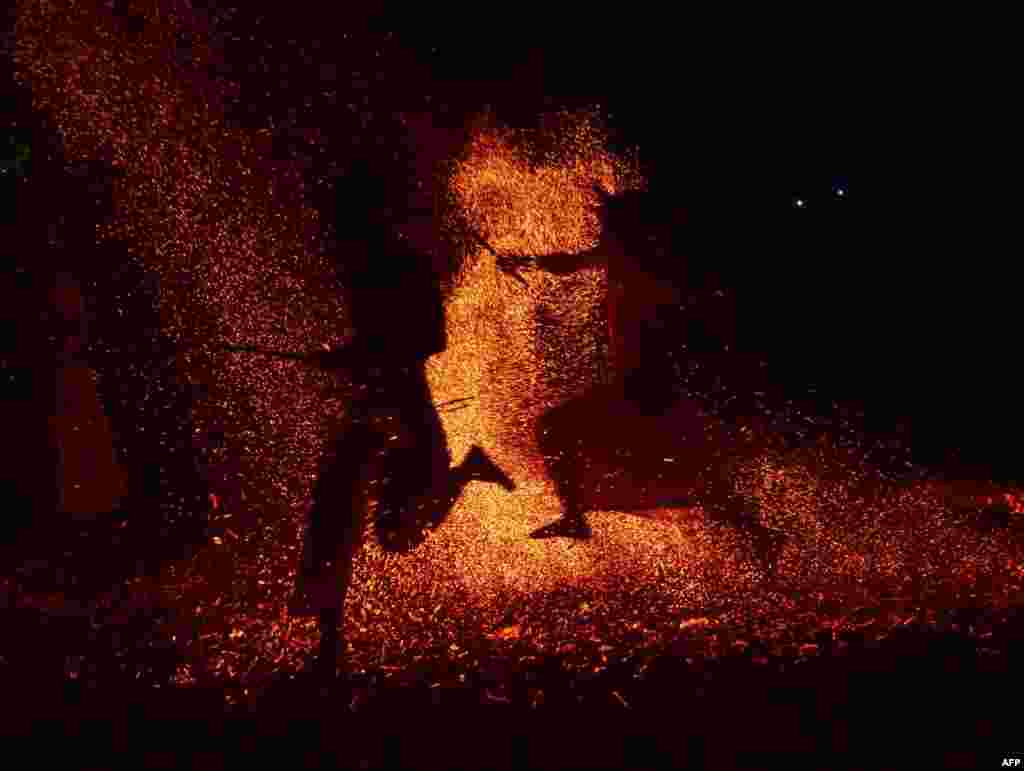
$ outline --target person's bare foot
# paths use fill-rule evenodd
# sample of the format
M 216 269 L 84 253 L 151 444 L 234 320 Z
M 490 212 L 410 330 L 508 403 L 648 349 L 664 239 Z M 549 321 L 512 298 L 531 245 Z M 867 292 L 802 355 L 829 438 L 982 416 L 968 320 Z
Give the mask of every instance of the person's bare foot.
M 592 537 L 592 530 L 584 518 L 568 518 L 564 517 L 534 531 L 530 534 L 531 538 L 538 539 L 564 537 L 576 540 L 586 540 Z
M 480 446 L 474 445 L 461 465 L 464 471 L 470 479 L 481 482 L 498 484 L 507 491 L 513 491 L 516 486 L 515 482 L 496 465 Z

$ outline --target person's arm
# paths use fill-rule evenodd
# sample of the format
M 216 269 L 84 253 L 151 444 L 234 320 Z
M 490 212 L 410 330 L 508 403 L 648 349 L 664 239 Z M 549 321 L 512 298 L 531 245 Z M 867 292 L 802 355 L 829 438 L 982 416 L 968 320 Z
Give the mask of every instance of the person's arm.
M 556 253 L 540 256 L 517 254 L 513 255 L 499 253 L 483 238 L 474 232 L 470 231 L 472 237 L 496 258 L 498 268 L 523 283 L 525 282 L 519 274 L 520 270 L 538 269 L 559 275 L 571 273 L 585 268 L 606 265 L 608 260 L 602 248 L 598 247 L 586 252 L 576 254 L 564 253 Z
M 557 253 L 536 257 L 534 263 L 537 269 L 560 275 L 566 274 L 593 267 L 606 266 L 608 261 L 606 250 L 595 249 L 577 254 Z
M 352 362 L 352 352 L 350 348 L 345 347 L 328 350 L 318 350 L 306 355 L 304 359 L 307 363 L 321 369 L 331 370 L 348 368 Z
M 311 352 L 289 352 L 266 349 L 257 346 L 239 345 L 229 345 L 223 346 L 223 351 L 238 353 L 251 353 L 278 358 L 297 360 L 324 369 L 338 369 L 350 367 L 355 359 L 354 347 L 350 344 L 338 348 L 328 349 L 318 349 Z
M 588 268 L 607 266 L 609 261 L 607 250 L 596 248 L 589 251 L 580 253 L 555 253 L 533 257 L 513 256 L 505 256 L 499 257 L 499 265 L 503 270 L 510 271 L 524 268 L 541 270 L 558 275 L 564 275 Z
M 575 254 L 563 253 L 556 253 L 537 257 L 532 261 L 535 268 L 559 275 L 563 275 L 585 269 L 597 267 L 609 267 L 611 251 L 606 240 L 608 236 L 607 223 L 602 216 L 602 232 L 601 241 L 594 247 L 587 251 Z M 594 184 L 594 191 L 597 197 L 602 203 L 602 208 L 605 209 L 610 198 L 609 194 L 600 185 Z

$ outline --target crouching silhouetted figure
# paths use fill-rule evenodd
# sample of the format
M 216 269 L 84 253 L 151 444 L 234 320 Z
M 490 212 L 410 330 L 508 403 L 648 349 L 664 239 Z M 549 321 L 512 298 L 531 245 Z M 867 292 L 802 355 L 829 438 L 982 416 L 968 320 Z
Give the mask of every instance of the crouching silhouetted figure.
M 701 410 L 694 401 L 679 397 L 673 406 L 656 415 L 645 414 L 613 388 L 599 387 L 546 413 L 540 421 L 538 439 L 550 478 L 554 483 L 562 508 L 561 518 L 531 534 L 536 538 L 564 537 L 584 540 L 592 535 L 585 513 L 596 510 L 636 513 L 676 507 L 700 507 L 711 517 L 728 523 L 746 533 L 766 575 L 773 575 L 786 540 L 783 533 L 763 525 L 758 502 L 737 492 L 735 479 L 742 464 L 757 457 L 768 446 L 761 430 L 748 431 Z
M 657 366 L 645 351 L 663 320 L 682 300 L 671 282 L 659 278 L 657 262 L 643 252 L 643 195 L 632 192 L 615 199 L 598 189 L 604 224 L 599 244 L 585 253 L 504 258 L 510 262 L 561 275 L 593 266 L 607 269 L 608 336 L 614 378 L 578 398 L 556 408 L 542 418 L 538 440 L 562 505 L 562 518 L 532 533 L 533 538 L 565 537 L 584 540 L 592 535 L 585 513 L 600 508 L 621 511 L 639 511 L 664 507 L 699 505 L 713 517 L 728 521 L 749 534 L 766 573 L 773 574 L 785 540 L 784 534 L 763 525 L 757 502 L 737 494 L 733 480 L 738 465 L 758 452 L 758 439 L 702 411 L 673 387 L 673 376 Z

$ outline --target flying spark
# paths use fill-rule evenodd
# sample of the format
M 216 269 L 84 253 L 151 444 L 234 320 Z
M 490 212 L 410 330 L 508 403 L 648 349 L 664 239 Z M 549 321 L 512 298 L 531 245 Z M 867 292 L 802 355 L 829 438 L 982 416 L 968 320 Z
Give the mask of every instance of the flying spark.
M 341 343 L 346 337 L 344 288 L 335 283 L 330 258 L 314 246 L 318 214 L 294 194 L 299 168 L 272 159 L 268 133 L 228 128 L 217 107 L 231 84 L 204 79 L 213 53 L 187 3 L 146 0 L 133 5 L 146 22 L 142 34 L 130 35 L 113 15 L 73 0 L 19 3 L 16 65 L 19 78 L 30 84 L 38 105 L 62 129 L 70 157 L 105 158 L 124 173 L 115 190 L 116 219 L 97 228 L 98 238 L 123 240 L 140 263 L 160 276 L 162 319 L 169 336 L 201 343 L 177 362 L 182 380 L 205 385 L 209 397 L 193 407 L 199 444 L 222 426 L 225 440 L 210 450 L 213 521 L 232 524 L 187 565 L 166 566 L 161 591 L 196 621 L 195 658 L 179 673 L 184 683 L 201 667 L 220 676 L 256 678 L 270 671 L 300 668 L 315 639 L 315 623 L 288 618 L 285 610 L 298 561 L 301 526 L 322 450 L 347 403 L 346 384 L 291 361 L 218 353 L 215 346 L 236 343 L 289 351 Z M 535 436 L 541 415 L 599 384 L 608 356 L 606 321 L 607 276 L 599 267 L 567 275 L 532 272 L 525 287 L 508 279 L 491 254 L 477 243 L 460 245 L 466 255 L 446 306 L 450 348 L 429 362 L 428 374 L 435 404 L 476 397 L 442 416 L 455 462 L 478 443 L 519 483 L 511 494 L 492 485 L 470 484 L 446 523 L 411 555 L 388 555 L 370 539 L 357 560 L 346 620 L 353 668 L 395 668 L 491 635 L 495 644 L 547 652 L 590 644 L 601 655 L 728 624 L 786 625 L 802 612 L 795 601 L 760 585 L 735 530 L 712 523 L 697 509 L 666 509 L 641 518 L 607 510 L 592 514 L 593 539 L 580 544 L 526 537 L 561 512 Z M 748 459 L 736 484 L 761 497 L 769 522 L 793 536 L 780 568 L 784 582 L 802 593 L 893 591 L 911 572 L 962 585 L 981 575 L 1010 575 L 1019 587 L 1022 559 L 1008 532 L 983 533 L 950 519 L 946 492 L 923 486 L 887 487 L 827 442 L 815 448 Z M 469 227 L 501 254 L 579 253 L 600 242 L 595 183 L 613 194 L 641 185 L 632 160 L 611 155 L 594 115 L 563 114 L 549 131 L 516 132 L 492 124 L 479 126 L 445 181 L 453 207 L 452 233 Z M 173 57 L 180 28 L 192 25 L 192 69 Z

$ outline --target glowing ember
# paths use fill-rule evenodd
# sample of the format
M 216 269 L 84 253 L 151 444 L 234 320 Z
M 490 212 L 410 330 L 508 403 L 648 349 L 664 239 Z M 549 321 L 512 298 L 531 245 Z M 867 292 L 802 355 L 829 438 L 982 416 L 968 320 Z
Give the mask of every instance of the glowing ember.
M 594 539 L 578 544 L 563 539 L 533 540 L 527 535 L 561 513 L 536 440 L 537 421 L 545 412 L 601 382 L 607 363 L 604 271 L 595 269 L 564 276 L 530 272 L 526 288 L 498 270 L 492 255 L 472 243 L 447 305 L 449 349 L 428 364 L 434 403 L 475 396 L 466 408 L 441 412 L 456 463 L 477 443 L 519 484 L 512 494 L 491 485 L 470 484 L 446 523 L 412 555 L 387 555 L 370 540 L 357 561 L 346 630 L 354 667 L 394 668 L 489 635 L 496 645 L 543 651 L 591 646 L 603 656 L 719 626 L 786 626 L 811 607 L 822 626 L 857 623 L 813 596 L 835 591 L 850 599 L 899 590 L 910 573 L 959 586 L 989 575 L 1020 591 L 1022 558 L 1010 530 L 985 533 L 950 515 L 945 497 L 927 486 L 887 486 L 856 461 L 836 461 L 832 445 L 748 459 L 736 484 L 761 498 L 770 523 L 792 535 L 780 573 L 790 595 L 760 585 L 738 532 L 683 507 L 634 517 L 602 510 L 591 517 Z M 192 661 L 178 674 L 184 683 L 202 670 L 233 678 L 299 667 L 314 642 L 314 622 L 289 619 L 284 610 L 298 560 L 299 532 L 321 450 L 345 403 L 345 389 L 328 376 L 287 361 L 216 353 L 218 344 L 244 343 L 291 351 L 342 342 L 345 327 L 343 289 L 334 284 L 329 258 L 313 249 L 317 213 L 285 196 L 298 169 L 268 160 L 268 136 L 228 129 L 217 115 L 219 95 L 231 85 L 200 80 L 212 54 L 186 4 L 136 3 L 145 32 L 129 36 L 113 15 L 87 3 L 19 2 L 17 72 L 64 133 L 69 156 L 107 159 L 125 173 L 116 188 L 117 220 L 99 229 L 98 237 L 124 239 L 145 267 L 160 274 L 165 331 L 194 345 L 178 357 L 182 378 L 207 386 L 208 401 L 196 405 L 197 444 L 223 426 L 226 443 L 213 449 L 211 510 L 218 534 L 190 564 L 166 567 L 162 590 L 193 624 Z M 480 126 L 446 181 L 459 218 L 500 252 L 542 254 L 583 252 L 599 242 L 594 183 L 613 193 L 640 185 L 632 164 L 607 152 L 593 115 L 563 116 L 557 137 L 513 133 L 492 125 Z M 187 72 L 171 55 L 179 27 L 193 31 L 193 69 Z M 1016 493 L 1000 493 L 1015 513 L 1024 513 L 1024 500 Z

